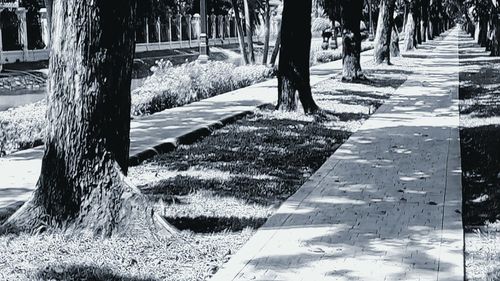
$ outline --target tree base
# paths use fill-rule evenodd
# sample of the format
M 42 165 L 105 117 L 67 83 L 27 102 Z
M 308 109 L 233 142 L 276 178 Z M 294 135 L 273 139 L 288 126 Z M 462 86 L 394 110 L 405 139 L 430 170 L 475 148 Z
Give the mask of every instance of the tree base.
M 60 233 L 72 235 L 90 235 L 96 238 L 103 238 L 115 236 L 124 237 L 142 237 L 159 240 L 178 235 L 178 231 L 153 210 L 145 195 L 136 187 L 129 182 L 124 175 L 120 172 L 112 192 L 103 192 L 102 197 L 96 197 L 100 200 L 92 200 L 81 207 L 77 215 L 70 218 L 62 219 L 55 217 L 48 213 L 39 199 L 36 190 L 31 198 L 0 227 L 0 234 L 12 233 L 16 234 L 24 232 L 36 235 L 43 233 Z M 114 207 L 109 207 L 111 201 Z M 120 192 L 115 192 L 120 188 Z M 118 196 L 113 197 L 114 193 Z
M 352 77 L 342 77 L 341 82 L 348 83 L 369 83 L 372 81 L 362 73 Z

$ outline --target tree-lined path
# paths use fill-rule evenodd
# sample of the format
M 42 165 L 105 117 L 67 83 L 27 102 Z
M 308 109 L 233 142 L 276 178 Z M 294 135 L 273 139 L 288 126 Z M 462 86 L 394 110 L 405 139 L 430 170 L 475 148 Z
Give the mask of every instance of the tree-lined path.
M 463 280 L 464 274 L 460 148 L 459 139 L 458 85 L 459 81 L 458 46 L 459 28 L 453 28 L 442 41 L 431 41 L 408 55 L 419 59 L 413 74 L 375 114 L 294 194 L 280 208 L 237 254 L 215 275 L 214 280 Z
M 252 111 L 257 106 L 267 103 L 276 103 L 277 82 L 275 78 L 255 85 L 203 100 L 179 107 L 165 110 L 146 117 L 138 118 L 131 121 L 130 148 L 130 156 L 133 161 L 143 160 L 167 149 L 180 137 L 196 130 L 205 128 L 224 119 L 232 117 L 246 111 Z M 0 158 L 0 169 L 2 173 L 0 180 L 0 210 L 16 202 L 27 200 L 35 187 L 40 171 L 44 146 L 22 151 Z M 311 85 L 316 84 L 340 72 L 342 68 L 342 61 L 339 60 L 318 65 L 311 68 Z M 362 54 L 365 60 L 369 60 L 373 55 L 372 51 L 367 51 Z

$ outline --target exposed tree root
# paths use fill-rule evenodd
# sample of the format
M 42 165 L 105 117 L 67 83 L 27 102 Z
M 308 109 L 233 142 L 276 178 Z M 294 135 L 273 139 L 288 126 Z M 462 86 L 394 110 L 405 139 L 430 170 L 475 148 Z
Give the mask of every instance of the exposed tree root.
M 336 113 L 332 111 L 319 108 L 313 113 L 309 115 L 313 115 L 316 122 L 319 122 L 338 121 L 339 119 Z
M 76 216 L 68 218 L 62 220 L 49 214 L 39 200 L 38 189 L 34 192 L 33 196 L 0 227 L 0 234 L 25 232 L 35 234 L 57 232 L 72 235 L 78 235 L 89 234 L 97 238 L 104 238 L 114 236 L 126 237 L 128 236 L 141 237 L 158 240 L 178 235 L 178 231 L 153 210 L 153 207 L 139 189 L 129 182 L 119 170 L 119 166 L 115 163 L 116 182 L 110 190 L 105 189 L 91 195 L 92 199 L 81 205 L 79 211 Z
M 345 83 L 353 83 L 366 84 L 370 85 L 372 82 L 369 78 L 362 73 L 360 73 L 355 76 L 351 77 L 342 77 L 341 81 Z

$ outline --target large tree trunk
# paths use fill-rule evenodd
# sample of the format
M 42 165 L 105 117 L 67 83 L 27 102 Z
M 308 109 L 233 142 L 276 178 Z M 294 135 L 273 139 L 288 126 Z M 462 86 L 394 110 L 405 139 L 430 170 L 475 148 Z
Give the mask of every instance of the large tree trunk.
M 391 36 L 394 24 L 393 16 L 395 4 L 395 0 L 381 0 L 379 12 L 377 28 L 374 45 L 374 59 L 376 63 L 383 63 L 384 61 L 390 64 L 390 48 L 392 36 Z
M 362 72 L 360 61 L 361 47 L 361 43 L 360 24 L 362 12 L 363 0 L 355 0 L 351 1 L 347 0 L 342 0 L 341 7 L 343 46 L 343 68 L 342 81 L 351 81 L 366 78 Z
M 94 1 L 72 0 L 55 0 L 53 4 L 53 38 L 49 70 L 47 126 L 41 172 L 34 195 L 6 223 L 6 227 L 22 231 L 32 231 L 47 227 L 71 233 L 87 232 L 102 237 L 145 234 L 152 237 L 158 233 L 167 234 L 164 221 L 155 213 L 144 195 L 125 179 L 128 166 L 130 119 L 130 85 L 133 57 L 135 48 L 134 37 L 134 0 Z
M 407 23 L 405 29 L 405 36 L 403 50 L 405 51 L 409 51 L 414 49 L 415 45 L 414 40 L 415 26 L 415 22 L 413 18 L 413 14 L 410 12 L 408 15 Z
M 284 0 L 284 4 L 281 28 L 281 46 L 278 71 L 278 99 L 277 110 L 293 111 L 297 110 L 297 103 L 296 92 L 298 92 L 298 96 L 306 114 L 315 112 L 319 109 L 312 97 L 310 82 L 310 72 L 309 68 L 310 58 L 311 30 L 311 15 L 312 5 L 311 1 Z
M 245 26 L 247 38 L 248 49 L 249 51 L 250 61 L 253 65 L 255 62 L 255 56 L 253 46 L 253 34 L 250 15 L 250 10 L 248 2 L 248 0 L 243 0 L 244 5 L 245 21 Z
M 270 19 L 271 21 L 270 12 L 270 7 L 269 0 L 265 0 L 265 37 L 264 41 L 263 58 L 263 65 L 267 64 L 269 48 L 270 36 Z

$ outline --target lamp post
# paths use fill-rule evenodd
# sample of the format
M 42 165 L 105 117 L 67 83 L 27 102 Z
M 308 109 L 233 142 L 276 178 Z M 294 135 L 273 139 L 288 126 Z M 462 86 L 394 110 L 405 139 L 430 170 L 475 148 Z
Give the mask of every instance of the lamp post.
M 373 41 L 374 39 L 374 30 L 372 18 L 372 5 L 371 0 L 368 0 L 368 4 L 369 18 L 369 27 L 368 25 L 369 31 L 369 41 Z
M 206 63 L 209 59 L 208 54 L 209 50 L 208 48 L 207 27 L 207 21 L 206 4 L 206 0 L 200 0 L 200 15 L 201 19 L 200 23 L 201 27 L 199 41 L 200 54 L 198 58 L 198 61 L 202 63 Z

